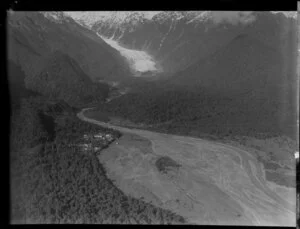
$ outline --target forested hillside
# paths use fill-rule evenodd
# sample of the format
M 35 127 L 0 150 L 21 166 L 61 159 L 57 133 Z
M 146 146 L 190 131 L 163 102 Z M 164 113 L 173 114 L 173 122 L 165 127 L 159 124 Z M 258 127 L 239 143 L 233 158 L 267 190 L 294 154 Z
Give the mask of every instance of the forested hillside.
M 74 106 L 83 106 L 87 103 L 93 101 L 103 101 L 107 97 L 109 89 L 109 85 L 102 83 L 93 83 L 72 58 L 56 50 L 47 60 L 47 64 L 43 70 L 38 74 L 32 78 L 27 80 L 28 84 L 36 91 L 48 96 L 52 99 L 56 99 L 63 100 L 68 103 Z
M 12 99 L 16 101 L 21 97 L 39 94 L 45 96 L 49 99 L 54 100 L 63 100 L 73 106 L 80 107 L 92 102 L 104 101 L 108 94 L 109 89 L 109 85 L 103 82 L 99 84 L 98 80 L 107 77 L 127 77 L 128 70 L 123 59 L 120 57 L 119 53 L 108 45 L 93 32 L 80 25 L 73 20 L 62 13 L 32 12 L 8 12 L 7 31 L 8 78 L 11 91 L 19 93 L 11 93 Z
M 162 79 L 155 82 L 147 82 L 136 87 L 129 93 L 110 102 L 105 109 L 117 116 L 121 116 L 132 121 L 155 125 L 160 128 L 171 132 L 185 134 L 201 132 L 222 135 L 249 135 L 254 136 L 263 133 L 267 135 L 287 135 L 295 139 L 296 135 L 297 105 L 296 97 L 297 89 L 297 79 L 296 69 L 297 51 L 296 46 L 297 40 L 294 28 L 295 22 L 289 22 L 286 29 L 282 28 L 289 35 L 284 39 L 279 31 L 270 44 L 263 40 L 263 35 L 241 34 L 235 37 L 228 43 L 206 58 L 199 61 L 168 79 Z
M 47 62 L 47 57 L 57 50 L 67 55 L 74 60 L 88 77 L 93 80 L 102 79 L 105 77 L 124 77 L 128 76 L 127 67 L 117 51 L 112 48 L 107 44 L 93 32 L 77 23 L 71 18 L 66 16 L 61 12 L 18 12 L 8 12 L 7 30 L 8 46 L 8 58 L 12 60 L 21 66 L 26 76 L 33 76 L 39 73 Z
M 293 100 L 277 100 L 274 98 L 260 98 L 249 93 L 241 94 L 236 97 L 232 97 L 210 92 L 199 88 L 188 90 L 180 87 L 166 88 L 163 86 L 152 86 L 146 86 L 122 96 L 99 108 L 99 113 L 104 110 L 108 111 L 113 116 L 119 116 L 137 123 L 142 123 L 149 124 L 156 128 L 166 131 L 170 133 L 188 135 L 197 135 L 201 133 L 206 133 L 219 136 L 232 135 L 239 135 L 258 136 L 261 134 L 268 136 L 275 136 L 283 134 L 295 138 L 296 134 L 295 132 L 296 118 L 295 105 Z M 286 108 L 292 111 L 293 112 L 287 112 Z
M 42 113 L 41 106 L 46 101 L 38 97 L 30 99 L 23 99 L 18 113 L 14 113 L 12 118 L 11 139 L 11 223 L 18 223 L 128 223 L 133 224 L 140 223 L 157 224 L 184 223 L 185 221 L 182 217 L 137 199 L 127 196 L 120 190 L 106 177 L 105 172 L 97 157 L 97 153 L 102 153 L 94 150 L 93 145 L 89 151 L 84 151 L 81 146 L 90 142 L 83 138 L 84 134 L 92 135 L 101 133 L 111 135 L 114 140 L 121 136 L 118 132 L 80 121 L 75 115 L 70 113 L 71 109 L 65 109 L 62 114 L 59 107 L 67 106 L 52 103 L 47 111 L 47 115 Z M 96 143 L 101 148 L 106 147 L 109 141 Z M 58 112 L 50 112 L 54 110 Z
M 26 98 L 32 96 L 36 96 L 40 94 L 36 92 L 26 88 L 25 83 L 25 75 L 21 68 L 12 61 L 8 61 L 7 65 L 8 69 L 8 78 L 9 94 L 11 102 L 11 106 L 12 110 L 19 108 L 21 102 L 21 98 Z

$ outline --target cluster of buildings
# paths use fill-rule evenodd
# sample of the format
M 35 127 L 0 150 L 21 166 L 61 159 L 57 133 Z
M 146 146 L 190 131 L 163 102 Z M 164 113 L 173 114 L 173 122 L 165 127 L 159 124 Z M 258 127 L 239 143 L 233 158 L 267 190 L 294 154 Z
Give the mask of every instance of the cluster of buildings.
M 93 152 L 96 152 L 102 149 L 103 146 L 109 143 L 114 139 L 112 135 L 110 134 L 98 133 L 98 134 L 91 135 L 93 134 L 84 134 L 83 138 L 85 143 L 83 144 L 81 144 L 82 150 L 85 152 L 93 150 Z

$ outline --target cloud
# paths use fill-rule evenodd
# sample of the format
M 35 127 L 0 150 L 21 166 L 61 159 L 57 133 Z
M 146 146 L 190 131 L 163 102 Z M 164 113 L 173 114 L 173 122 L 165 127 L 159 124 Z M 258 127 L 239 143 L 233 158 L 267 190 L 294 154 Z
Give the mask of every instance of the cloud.
M 225 23 L 230 23 L 234 25 L 239 24 L 237 23 L 247 24 L 252 22 L 256 20 L 255 14 L 254 16 L 252 12 L 240 11 L 212 11 L 211 14 L 211 19 L 217 24 L 227 22 Z

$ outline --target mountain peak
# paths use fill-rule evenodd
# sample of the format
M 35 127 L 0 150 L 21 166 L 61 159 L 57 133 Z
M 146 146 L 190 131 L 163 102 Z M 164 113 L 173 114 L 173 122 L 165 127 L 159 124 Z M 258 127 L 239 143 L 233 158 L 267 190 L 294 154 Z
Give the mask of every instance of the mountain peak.
M 52 12 L 41 12 L 44 16 L 54 22 L 59 23 L 64 23 L 62 22 L 66 19 L 66 15 L 62 12 L 54 11 L 50 11 Z
M 154 17 L 153 16 L 160 12 L 161 11 L 106 11 L 90 12 L 81 11 L 77 12 L 63 12 L 67 15 L 73 18 L 83 24 L 89 27 L 91 27 L 95 24 L 99 22 L 106 22 L 112 24 L 110 25 L 118 26 L 127 23 L 136 24 L 137 22 L 141 22 L 145 20 L 150 20 Z

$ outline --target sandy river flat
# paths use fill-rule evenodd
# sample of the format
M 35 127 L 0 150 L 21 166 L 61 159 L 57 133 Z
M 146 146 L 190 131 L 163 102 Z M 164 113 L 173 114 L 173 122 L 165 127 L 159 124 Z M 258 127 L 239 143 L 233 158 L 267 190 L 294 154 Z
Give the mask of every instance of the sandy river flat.
M 173 211 L 183 216 L 191 223 L 199 224 L 244 225 L 273 225 L 296 226 L 296 207 L 295 190 L 279 191 L 280 187 L 274 188 L 264 179 L 262 168 L 253 155 L 242 149 L 232 146 L 196 138 L 164 134 L 143 130 L 125 128 L 87 118 L 83 114 L 84 110 L 77 115 L 82 120 L 121 131 L 124 135 L 100 153 L 99 159 L 104 166 L 109 177 L 113 180 L 115 184 L 127 194 L 144 200 L 153 204 Z M 167 156 L 180 165 L 178 168 L 169 170 L 163 174 L 156 166 L 156 161 L 163 156 Z

